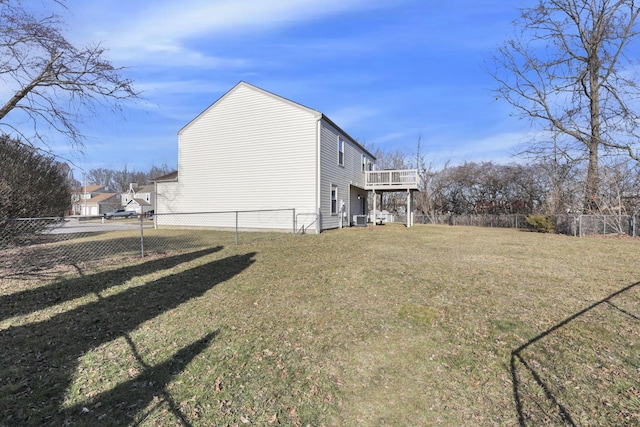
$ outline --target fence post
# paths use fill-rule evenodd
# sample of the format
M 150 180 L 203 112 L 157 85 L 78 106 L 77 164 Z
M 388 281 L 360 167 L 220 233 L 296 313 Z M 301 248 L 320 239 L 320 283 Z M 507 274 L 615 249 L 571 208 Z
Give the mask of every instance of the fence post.
M 293 223 L 293 234 L 296 235 L 297 229 L 296 219 L 295 208 L 292 209 L 293 219 L 292 217 Z
M 141 207 L 140 222 L 140 228 L 141 248 L 141 258 L 144 258 L 144 241 L 143 224 L 143 220 L 142 209 Z
M 579 216 L 579 222 L 578 226 L 579 230 L 579 237 L 583 237 L 582 232 L 582 219 L 583 215 L 581 213 Z
M 238 224 L 239 212 L 237 211 L 235 211 L 235 245 L 238 245 Z

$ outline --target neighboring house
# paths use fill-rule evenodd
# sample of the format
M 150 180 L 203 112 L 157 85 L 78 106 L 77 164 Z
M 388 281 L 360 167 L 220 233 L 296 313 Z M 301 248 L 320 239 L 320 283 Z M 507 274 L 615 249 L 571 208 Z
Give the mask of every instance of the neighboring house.
M 154 200 L 154 184 L 140 186 L 132 183 L 130 186 L 129 190 L 121 195 L 121 203 L 127 211 L 133 211 L 139 214 L 145 214 L 151 210 L 153 210 Z
M 324 114 L 244 82 L 240 82 L 178 132 L 178 171 L 156 180 L 156 221 L 157 225 L 205 226 L 222 227 L 234 225 L 235 216 L 192 215 L 196 213 L 241 211 L 239 224 L 241 228 L 291 230 L 292 226 L 297 230 L 316 232 L 350 225 L 357 216 L 367 216 L 369 191 L 377 188 L 396 189 L 389 180 L 392 175 L 373 172 L 375 157 Z M 408 171 L 413 184 L 404 182 L 400 189 L 417 190 L 417 171 Z M 295 209 L 295 214 L 281 211 L 269 214 L 264 210 Z M 406 177 L 405 171 L 394 171 L 394 178 Z M 246 211 L 264 211 L 252 214 Z
M 116 193 L 110 193 L 104 185 L 93 185 L 83 187 L 73 191 L 71 196 L 72 202 L 72 215 L 89 216 L 97 216 L 119 207 L 119 201 Z

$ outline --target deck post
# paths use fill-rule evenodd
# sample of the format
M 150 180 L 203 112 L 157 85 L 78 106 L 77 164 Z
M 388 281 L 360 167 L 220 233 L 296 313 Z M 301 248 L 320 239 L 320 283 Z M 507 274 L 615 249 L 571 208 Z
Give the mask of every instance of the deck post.
M 377 197 L 376 192 L 375 190 L 371 190 L 373 191 L 373 219 L 372 221 L 374 226 L 376 225 L 376 221 Z
M 411 227 L 411 191 L 409 188 L 407 191 L 407 205 L 406 209 L 407 221 L 407 226 L 408 228 Z

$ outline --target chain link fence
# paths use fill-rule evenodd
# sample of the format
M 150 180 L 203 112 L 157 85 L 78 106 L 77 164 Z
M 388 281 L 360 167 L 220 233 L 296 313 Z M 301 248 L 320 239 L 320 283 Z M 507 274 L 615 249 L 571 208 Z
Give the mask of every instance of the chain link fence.
M 555 221 L 555 227 L 557 233 L 582 237 L 596 235 L 606 236 L 617 235 L 626 235 L 634 237 L 640 236 L 640 230 L 638 230 L 639 218 L 634 215 L 589 215 L 581 214 L 579 215 L 557 215 Z
M 557 215 L 554 220 L 556 233 L 580 237 L 601 235 L 599 236 L 627 235 L 633 237 L 640 237 L 640 217 L 632 215 L 591 215 L 581 214 L 579 215 Z M 465 226 L 473 226 L 506 228 L 527 229 L 526 215 L 521 214 L 487 215 L 463 215 L 446 214 L 442 215 L 414 215 L 414 224 L 443 224 Z M 396 222 L 406 222 L 406 217 L 396 216 Z
M 292 208 L 266 211 L 244 211 L 154 215 L 146 217 L 108 220 L 103 217 L 23 218 L 0 218 L 0 280 L 5 277 L 34 274 L 41 275 L 53 274 L 62 266 L 75 266 L 88 262 L 106 262 L 115 258 L 137 258 L 155 254 L 176 253 L 214 247 L 252 243 L 264 240 L 282 239 L 295 234 L 295 212 Z
M 527 228 L 526 215 L 522 214 L 486 215 L 475 215 L 435 214 L 433 215 L 414 215 L 414 223 L 418 224 L 440 224 L 466 226 L 492 227 L 505 228 Z M 397 220 L 401 222 L 406 222 L 406 217 L 400 215 Z

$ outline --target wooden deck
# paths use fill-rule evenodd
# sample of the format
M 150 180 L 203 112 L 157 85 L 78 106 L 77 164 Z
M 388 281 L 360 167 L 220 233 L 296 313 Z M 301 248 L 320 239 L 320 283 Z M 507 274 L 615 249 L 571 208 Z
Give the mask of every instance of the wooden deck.
M 384 191 L 396 191 L 419 190 L 420 182 L 420 178 L 417 169 L 409 169 L 407 170 L 396 170 L 366 171 L 365 174 L 365 190 Z

